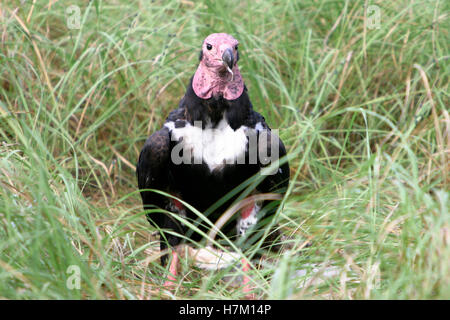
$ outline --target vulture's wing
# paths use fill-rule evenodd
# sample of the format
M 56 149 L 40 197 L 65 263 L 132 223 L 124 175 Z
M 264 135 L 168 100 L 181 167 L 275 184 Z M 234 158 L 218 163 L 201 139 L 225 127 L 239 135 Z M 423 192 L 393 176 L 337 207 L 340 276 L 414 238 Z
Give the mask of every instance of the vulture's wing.
M 270 172 L 273 174 L 268 174 L 257 188 L 260 192 L 265 193 L 272 192 L 285 193 L 289 182 L 290 172 L 288 161 L 282 159 L 286 156 L 286 150 L 282 141 L 274 131 L 272 131 L 266 123 L 264 117 L 255 111 L 253 111 L 253 117 L 255 125 L 255 128 L 258 132 L 258 162 L 262 169 L 271 165 L 275 161 L 279 161 L 279 166 Z
M 166 198 L 163 196 L 151 191 L 143 191 L 143 189 L 156 189 L 166 191 L 168 186 L 168 167 L 170 159 L 170 143 L 169 130 L 165 127 L 164 127 L 151 135 L 146 141 L 141 151 L 136 170 L 138 182 L 138 186 L 141 191 L 141 195 L 145 209 L 150 209 L 156 207 L 165 208 Z M 154 212 L 147 215 L 149 221 L 160 227 L 163 227 L 164 215 L 161 213 Z

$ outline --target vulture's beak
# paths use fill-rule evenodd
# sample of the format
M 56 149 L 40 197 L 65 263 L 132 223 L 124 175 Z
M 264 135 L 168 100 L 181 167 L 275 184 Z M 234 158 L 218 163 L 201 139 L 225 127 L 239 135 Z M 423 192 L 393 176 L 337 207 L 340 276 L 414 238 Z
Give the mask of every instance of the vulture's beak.
M 229 48 L 228 48 L 223 52 L 222 59 L 222 60 L 225 66 L 229 68 L 230 70 L 233 68 L 234 62 L 233 53 L 231 49 Z

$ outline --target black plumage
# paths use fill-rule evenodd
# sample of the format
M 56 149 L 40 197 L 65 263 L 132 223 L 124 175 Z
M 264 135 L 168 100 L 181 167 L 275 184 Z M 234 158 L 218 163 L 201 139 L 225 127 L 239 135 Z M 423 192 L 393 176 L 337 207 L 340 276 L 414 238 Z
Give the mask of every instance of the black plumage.
M 179 197 L 199 210 L 204 211 L 246 180 L 258 173 L 263 166 L 259 160 L 257 164 L 228 164 L 219 170 L 210 171 L 206 164 L 173 164 L 170 157 L 172 148 L 179 142 L 172 141 L 170 131 L 166 126 L 149 137 L 142 148 L 137 167 L 137 173 L 139 189 L 155 189 L 162 190 Z M 183 127 L 187 122 L 194 126 L 194 121 L 201 121 L 204 125 L 211 120 L 213 126 L 219 122 L 224 115 L 233 130 L 243 126 L 254 129 L 257 123 L 261 124 L 263 128 L 270 131 L 263 117 L 253 109 L 246 90 L 238 99 L 231 101 L 221 98 L 217 99 L 213 97 L 207 100 L 197 98 L 190 83 L 187 91 L 176 110 L 172 111 L 165 122 L 175 122 L 175 127 Z M 276 192 L 283 193 L 286 189 L 289 178 L 289 166 L 287 162 L 280 166 L 281 172 L 266 176 L 255 190 L 260 193 Z M 150 191 L 142 191 L 141 196 L 145 209 L 157 207 L 169 210 L 174 208 L 169 198 Z M 167 215 L 160 213 L 153 212 L 147 216 L 149 221 L 162 229 L 169 228 L 183 235 L 187 230 Z M 214 223 L 220 215 L 236 198 L 236 196 L 210 214 L 209 219 Z M 163 238 L 168 240 L 170 245 L 174 246 L 180 243 L 181 238 L 166 234 Z M 283 143 L 279 139 L 279 158 L 287 154 Z M 229 224 L 225 232 L 231 236 L 235 235 L 233 224 Z M 187 210 L 187 218 L 195 220 L 196 216 Z M 192 237 L 196 242 L 202 238 L 195 232 Z M 166 243 L 162 240 L 161 249 L 167 248 Z M 245 156 L 248 161 L 248 149 Z

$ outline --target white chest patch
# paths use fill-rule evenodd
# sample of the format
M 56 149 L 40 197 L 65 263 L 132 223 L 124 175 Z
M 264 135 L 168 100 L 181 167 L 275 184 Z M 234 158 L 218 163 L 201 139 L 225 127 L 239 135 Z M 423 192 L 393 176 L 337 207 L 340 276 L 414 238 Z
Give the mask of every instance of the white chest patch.
M 166 123 L 165 126 L 171 130 L 172 140 L 181 142 L 176 146 L 183 150 L 184 160 L 193 158 L 195 164 L 206 163 L 211 171 L 223 167 L 224 164 L 243 163 L 248 141 L 246 133 L 247 127 L 242 126 L 235 131 L 231 128 L 225 119 L 222 119 L 215 128 L 210 125 L 202 129 L 201 124 L 195 122 L 193 127 L 189 122 L 184 127 L 176 128 L 173 122 Z M 173 151 L 172 160 L 175 164 L 177 159 L 173 159 L 178 153 Z M 186 152 L 188 155 L 186 158 Z

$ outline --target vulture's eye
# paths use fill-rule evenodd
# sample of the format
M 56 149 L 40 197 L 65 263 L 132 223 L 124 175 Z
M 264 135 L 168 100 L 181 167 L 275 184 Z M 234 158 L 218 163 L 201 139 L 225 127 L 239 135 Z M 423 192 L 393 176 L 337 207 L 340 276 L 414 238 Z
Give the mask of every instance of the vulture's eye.
M 212 49 L 212 45 L 211 44 L 207 44 L 206 47 L 209 51 L 210 50 Z

